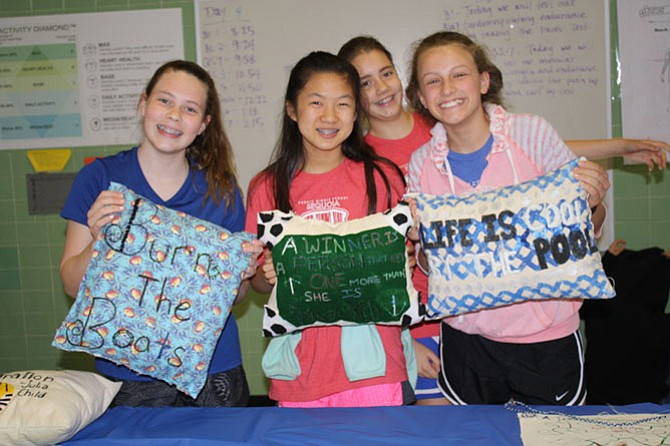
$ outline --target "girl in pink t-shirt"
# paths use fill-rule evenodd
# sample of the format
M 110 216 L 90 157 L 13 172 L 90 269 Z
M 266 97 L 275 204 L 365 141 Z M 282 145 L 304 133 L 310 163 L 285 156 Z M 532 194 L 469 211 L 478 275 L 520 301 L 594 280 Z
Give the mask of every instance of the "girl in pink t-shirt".
M 281 133 L 270 165 L 252 179 L 248 193 L 246 230 L 256 232 L 257 212 L 278 209 L 286 212 L 291 211 L 303 217 L 324 220 L 334 223 L 359 218 L 389 209 L 402 197 L 405 187 L 402 173 L 392 162 L 380 157 L 365 143 L 357 117 L 362 115 L 360 104 L 360 81 L 355 68 L 341 58 L 326 52 L 312 52 L 299 61 L 292 69 L 287 87 Z M 270 397 L 284 407 L 371 406 L 408 404 L 413 401 L 413 393 L 409 385 L 400 327 L 376 325 L 376 330 L 380 354 L 378 367 L 361 367 L 375 371 L 353 378 L 344 363 L 342 345 L 342 333 L 347 327 L 331 326 L 308 328 L 301 331 L 288 352 L 290 358 L 267 361 L 268 349 L 263 360 L 265 374 L 270 378 Z M 267 249 L 252 286 L 258 292 L 270 292 L 277 280 L 270 253 Z M 271 340 L 275 345 L 286 342 L 289 334 Z M 363 362 L 372 362 L 374 358 L 365 358 Z

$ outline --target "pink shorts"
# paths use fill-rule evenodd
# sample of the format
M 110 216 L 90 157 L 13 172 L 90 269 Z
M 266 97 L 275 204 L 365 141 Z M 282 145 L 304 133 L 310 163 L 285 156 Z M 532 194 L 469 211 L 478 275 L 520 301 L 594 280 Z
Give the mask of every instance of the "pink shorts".
M 277 403 L 279 407 L 292 408 L 344 407 L 362 407 L 385 406 L 401 406 L 403 403 L 402 383 L 393 383 L 391 384 L 383 384 L 359 388 L 336 393 L 316 400 L 300 402 L 289 402 L 285 401 Z

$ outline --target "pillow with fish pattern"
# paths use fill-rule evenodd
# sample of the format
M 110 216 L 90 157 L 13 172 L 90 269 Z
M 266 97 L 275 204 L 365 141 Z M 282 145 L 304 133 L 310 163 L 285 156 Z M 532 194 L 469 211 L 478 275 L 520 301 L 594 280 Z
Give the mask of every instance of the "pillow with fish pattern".
M 85 352 L 127 367 L 140 374 L 150 376 L 174 385 L 183 392 L 195 398 L 205 384 L 212 355 L 229 314 L 251 255 L 242 248 L 255 237 L 246 232 L 232 233 L 217 225 L 156 204 L 117 183 L 112 183 L 109 189 L 121 192 L 125 195 L 125 209 L 103 228 L 102 237 L 94 244 L 93 253 L 74 304 L 55 335 L 52 345 L 63 350 Z

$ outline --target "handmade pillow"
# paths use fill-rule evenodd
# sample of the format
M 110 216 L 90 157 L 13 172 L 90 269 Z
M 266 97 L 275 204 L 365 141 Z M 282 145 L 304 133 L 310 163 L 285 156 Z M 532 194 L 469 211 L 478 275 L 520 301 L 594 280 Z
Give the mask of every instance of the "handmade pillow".
M 421 321 L 418 295 L 412 284 L 406 249 L 406 233 L 412 224 L 409 208 L 405 202 L 386 212 L 337 224 L 304 218 L 291 213 L 276 211 L 258 213 L 258 238 L 270 248 L 277 277 L 277 282 L 265 307 L 263 326 L 265 336 L 275 336 L 312 326 L 370 324 L 407 325 Z
M 98 417 L 106 410 L 121 386 L 98 375 L 90 372 L 66 370 L 61 371 L 39 370 L 0 373 L 0 444 L 16 446 L 31 445 L 51 445 L 66 441 Z
M 520 184 L 466 196 L 409 194 L 415 199 L 420 223 L 421 245 L 428 259 L 429 269 L 427 312 L 433 317 L 445 317 L 535 299 L 564 298 L 608 298 L 614 296 L 614 291 L 604 272 L 595 239 L 586 193 L 571 173 L 576 164 L 576 160 L 548 174 Z
M 138 373 L 160 379 L 195 398 L 205 384 L 211 358 L 250 259 L 251 253 L 244 252 L 243 245 L 254 239 L 252 234 L 242 232 L 233 234 L 217 225 L 153 203 L 118 184 L 112 183 L 110 189 L 122 192 L 125 197 L 125 210 L 103 229 L 103 237 L 95 243 L 92 256 L 74 304 L 55 336 L 53 345 L 64 350 L 85 352 L 125 366 Z

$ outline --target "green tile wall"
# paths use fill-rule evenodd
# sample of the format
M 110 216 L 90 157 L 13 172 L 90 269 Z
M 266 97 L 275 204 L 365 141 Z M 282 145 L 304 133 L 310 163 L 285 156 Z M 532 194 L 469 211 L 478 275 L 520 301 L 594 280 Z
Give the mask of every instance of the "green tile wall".
M 65 353 L 50 347 L 52 334 L 67 312 L 70 302 L 62 291 L 58 268 L 64 237 L 65 223 L 57 216 L 28 216 L 25 175 L 33 172 L 24 151 L 17 150 L 0 151 L 0 219 L 0 301 L 3 305 L 3 322 L 0 326 L 0 372 L 30 368 L 67 368 L 93 370 L 92 359 L 89 355 Z M 641 166 L 625 166 L 618 162 L 614 168 L 615 226 L 616 236 L 626 238 L 632 250 L 658 245 L 670 250 L 670 172 L 651 175 Z M 193 0 L 0 0 L 0 17 L 9 17 L 138 9 L 153 9 L 181 7 L 183 19 L 185 58 L 196 60 Z M 252 393 L 265 394 L 268 386 L 260 368 L 261 358 L 266 342 L 259 334 L 263 296 L 250 293 L 246 301 L 233 310 L 238 319 L 245 366 Z M 77 147 L 64 171 L 75 172 L 83 165 L 84 157 L 110 154 L 127 147 Z M 621 135 L 620 104 L 615 100 L 613 104 L 613 135 Z M 616 41 L 616 19 L 612 23 L 612 42 Z M 610 11 L 616 12 L 616 3 L 610 0 Z M 613 98 L 619 97 L 615 88 Z
M 626 165 L 620 160 L 616 160 L 614 164 L 613 175 L 615 237 L 626 239 L 629 249 L 641 249 L 652 246 L 656 246 L 666 249 L 670 249 L 670 172 L 667 167 L 662 172 L 656 171 L 649 173 L 646 166 L 634 165 Z M 620 92 L 618 85 L 614 84 L 612 88 L 612 135 L 618 137 L 622 135 Z M 616 0 L 609 0 L 610 16 L 610 28 L 611 42 L 618 42 L 617 8 Z M 612 61 L 617 61 L 617 48 L 613 44 L 610 56 Z M 616 70 L 616 64 L 612 63 L 611 74 L 612 79 L 618 79 L 619 75 Z
M 614 171 L 614 200 L 615 228 L 616 236 L 625 239 L 631 249 L 638 249 L 655 246 L 670 250 L 670 172 L 666 168 L 664 172 L 649 173 L 645 167 L 637 166 L 626 166 L 619 162 Z
M 26 174 L 34 173 L 24 150 L 1 150 L 0 155 L 0 205 L 3 210 L 0 214 L 0 298 L 3 320 L 0 326 L 0 372 L 33 368 L 94 370 L 92 357 L 79 353 L 66 353 L 51 347 L 52 336 L 69 309 L 72 300 L 63 293 L 58 269 L 65 235 L 65 222 L 56 215 L 34 216 L 28 214 Z M 184 31 L 185 59 L 196 60 L 196 51 L 193 0 L 0 0 L 0 17 L 10 17 L 146 9 L 181 8 Z M 244 363 L 252 394 L 267 394 L 267 382 L 261 370 L 261 358 L 266 342 L 261 335 L 262 301 L 264 297 L 252 293 L 234 311 L 239 323 Z M 128 147 L 122 146 L 104 147 L 76 147 L 64 171 L 76 172 L 83 166 L 85 157 L 112 154 Z

